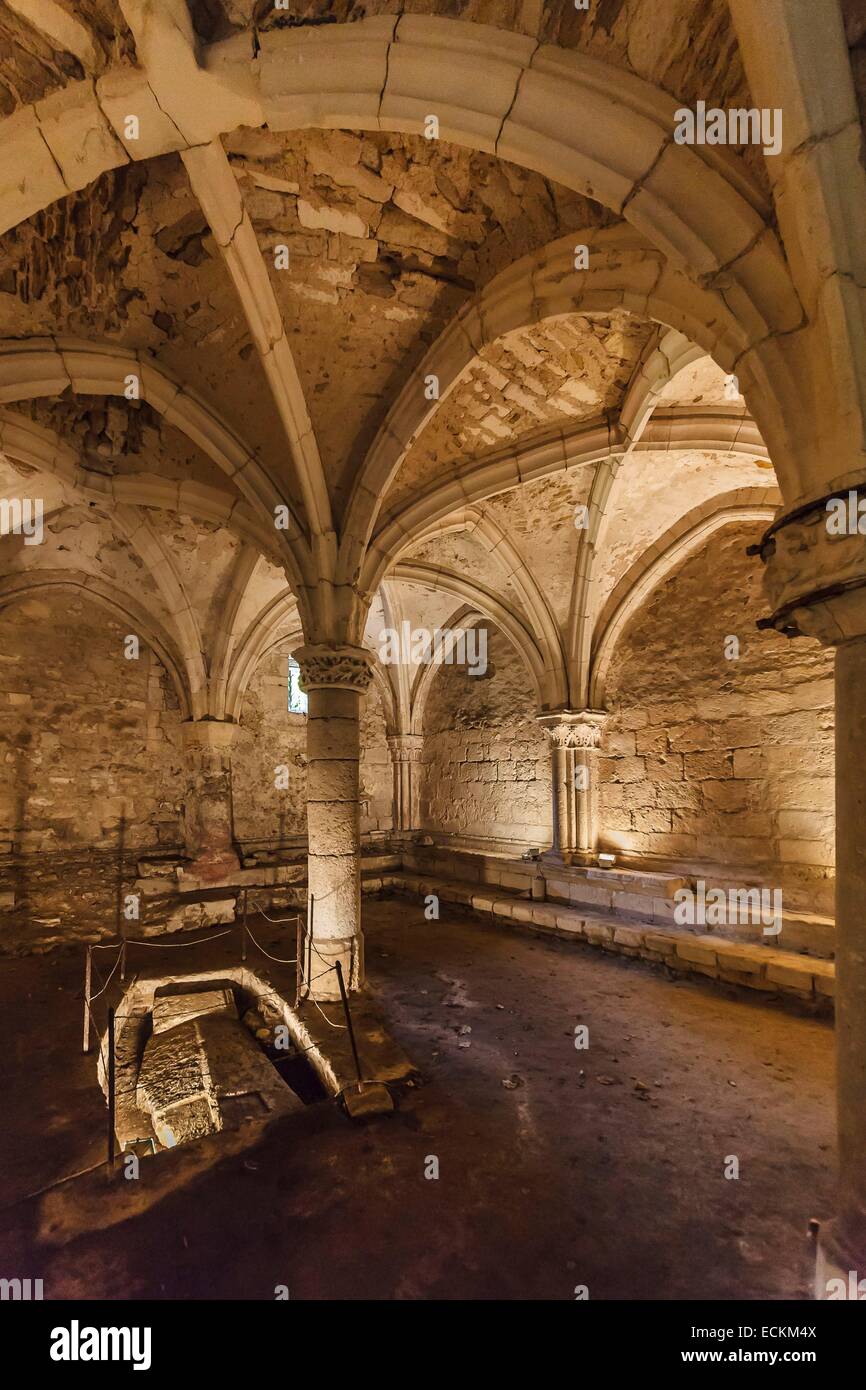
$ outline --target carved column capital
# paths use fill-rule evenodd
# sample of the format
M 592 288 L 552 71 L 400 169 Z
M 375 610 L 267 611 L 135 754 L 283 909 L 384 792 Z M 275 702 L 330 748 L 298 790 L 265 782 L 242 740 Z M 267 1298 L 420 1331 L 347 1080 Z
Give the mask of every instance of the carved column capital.
M 553 713 L 537 716 L 537 721 L 544 730 L 553 748 L 578 748 L 591 749 L 600 747 L 602 731 L 608 716 L 606 712 L 593 710 L 571 711 L 562 710 Z
M 339 688 L 351 690 L 361 694 L 365 693 L 372 678 L 372 655 L 367 649 L 348 645 L 315 644 L 303 646 L 292 653 L 300 668 L 302 689 L 306 692 L 317 689 Z
M 595 842 L 595 772 L 596 756 L 607 715 L 604 711 L 584 709 L 579 711 L 561 710 L 538 716 L 537 720 L 547 735 L 551 751 L 551 788 L 553 800 L 553 846 L 545 857 L 556 863 L 569 863 L 592 853 Z
M 387 741 L 390 752 L 393 761 L 412 762 L 419 762 L 423 746 L 423 739 L 422 735 L 401 734 L 388 736 Z
M 788 636 L 812 636 L 828 647 L 866 636 L 866 515 L 860 518 L 859 505 L 866 511 L 866 488 L 861 504 L 857 489 L 851 489 L 777 519 L 750 553 L 758 553 L 764 565 L 764 588 L 772 616 L 758 620 L 761 628 L 774 628 Z

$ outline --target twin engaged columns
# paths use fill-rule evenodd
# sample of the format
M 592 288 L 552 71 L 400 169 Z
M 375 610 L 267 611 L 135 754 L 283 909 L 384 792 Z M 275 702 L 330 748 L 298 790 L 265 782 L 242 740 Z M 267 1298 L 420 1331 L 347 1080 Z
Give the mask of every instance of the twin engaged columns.
M 556 863 L 589 862 L 595 854 L 597 827 L 597 759 L 606 713 L 583 709 L 579 711 L 562 711 L 540 716 L 538 721 L 547 735 L 551 750 L 551 777 L 553 808 L 553 845 L 544 857 Z
M 308 893 L 313 900 L 311 964 L 308 981 L 311 997 L 324 1000 L 339 999 L 338 977 L 332 967 L 339 960 L 347 988 L 359 989 L 364 977 L 363 938 L 361 929 L 359 772 L 361 703 L 371 680 L 371 656 L 365 649 L 349 646 L 306 645 L 293 653 L 301 671 L 301 683 L 308 697 L 307 746 Z
M 815 1285 L 816 1298 L 840 1297 L 866 1277 L 866 538 L 859 534 L 829 535 L 827 509 L 822 502 L 809 514 L 776 520 L 757 548 L 765 565 L 765 586 L 773 616 L 764 622 L 789 636 L 807 635 L 835 648 L 836 923 L 836 993 L 837 1111 L 839 1181 L 836 1219 L 819 1230 Z
M 406 833 L 418 828 L 418 774 L 423 744 L 423 736 L 410 734 L 390 735 L 387 740 L 392 760 L 393 778 L 394 832 Z

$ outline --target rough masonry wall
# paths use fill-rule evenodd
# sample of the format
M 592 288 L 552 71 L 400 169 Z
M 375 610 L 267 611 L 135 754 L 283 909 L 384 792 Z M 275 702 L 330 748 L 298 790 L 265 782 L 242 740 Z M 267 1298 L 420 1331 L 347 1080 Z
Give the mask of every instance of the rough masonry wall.
M 751 870 L 753 879 L 784 888 L 788 907 L 832 911 L 831 886 L 834 827 L 834 730 L 832 655 L 807 639 L 789 641 L 775 632 L 758 632 L 754 621 L 767 611 L 760 587 L 760 566 L 744 552 L 759 537 L 759 526 L 725 527 L 662 584 L 628 626 L 612 659 L 607 682 L 607 706 L 611 710 L 600 768 L 600 847 L 645 858 L 658 856 L 678 863 Z M 726 637 L 739 637 L 739 660 L 724 658 Z
M 488 625 L 488 676 L 470 676 L 464 668 L 443 665 L 435 676 L 425 709 L 419 805 L 421 827 L 434 834 L 452 836 L 465 843 L 500 841 L 544 847 L 550 844 L 551 822 L 550 760 L 545 736 L 535 721 L 536 701 L 534 689 L 523 662 L 502 633 Z
M 235 837 L 242 843 L 259 841 L 296 844 L 306 840 L 306 716 L 287 712 L 287 671 L 290 647 L 298 644 L 295 638 L 270 652 L 257 666 L 247 691 L 232 754 L 232 782 Z M 361 748 L 360 778 L 363 798 L 361 833 L 390 830 L 392 823 L 392 773 L 381 703 L 374 687 L 369 692 L 361 719 Z M 282 789 L 275 786 L 276 768 L 287 768 L 288 785 Z
M 116 911 L 120 816 L 124 815 L 123 891 L 132 891 L 138 860 L 156 851 L 183 852 L 182 810 L 187 784 L 177 693 L 157 657 L 143 645 L 138 661 L 123 657 L 124 627 L 101 608 L 70 591 L 55 591 L 51 601 L 30 597 L 0 611 L 0 952 L 37 949 L 110 927 Z M 235 835 L 242 841 L 304 843 L 306 836 L 306 718 L 287 711 L 287 649 L 276 649 L 261 662 L 250 683 L 232 760 Z M 381 703 L 374 689 L 363 714 L 361 780 L 367 803 L 362 832 L 388 831 L 392 822 L 392 774 Z M 276 765 L 288 767 L 288 788 L 275 787 Z
M 393 828 L 393 775 L 390 751 L 387 742 L 385 719 L 380 698 L 375 685 L 371 685 L 362 709 L 360 725 L 361 755 L 359 771 L 361 795 L 361 835 L 388 832 Z
M 288 646 L 280 646 L 268 653 L 255 669 L 248 687 L 232 752 L 232 788 L 235 838 L 242 843 L 260 841 L 297 843 L 306 836 L 306 716 L 288 712 Z M 287 787 L 277 787 L 277 768 L 287 769 Z
M 140 852 L 180 846 L 184 780 L 177 694 L 157 657 L 142 645 L 137 661 L 123 658 L 125 626 L 73 591 L 55 591 L 51 600 L 28 598 L 0 611 L 0 951 L 68 938 L 70 930 L 92 931 L 96 920 L 112 917 L 117 884 L 120 817 L 125 814 L 124 840 L 126 879 L 131 882 Z
M 180 843 L 179 815 L 184 783 L 177 696 L 160 660 L 142 644 L 137 661 L 124 658 L 125 626 L 72 591 L 54 591 L 51 601 L 31 597 L 0 612 L 0 734 L 4 771 L 0 789 L 0 849 L 42 854 L 92 847 L 107 847 L 116 841 L 121 815 L 126 814 L 126 845 L 144 849 Z

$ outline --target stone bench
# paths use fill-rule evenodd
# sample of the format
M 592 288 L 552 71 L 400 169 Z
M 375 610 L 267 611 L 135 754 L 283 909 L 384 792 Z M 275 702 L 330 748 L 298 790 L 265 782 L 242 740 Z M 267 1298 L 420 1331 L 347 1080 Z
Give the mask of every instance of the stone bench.
M 503 889 L 403 872 L 382 877 L 382 889 L 425 896 L 435 894 L 442 900 L 560 937 L 578 939 L 616 954 L 641 958 L 686 974 L 697 975 L 771 994 L 784 994 L 829 1008 L 835 990 L 835 968 L 833 962 L 763 945 L 737 941 L 718 935 L 694 932 L 652 922 L 642 922 L 556 903 L 532 901 Z

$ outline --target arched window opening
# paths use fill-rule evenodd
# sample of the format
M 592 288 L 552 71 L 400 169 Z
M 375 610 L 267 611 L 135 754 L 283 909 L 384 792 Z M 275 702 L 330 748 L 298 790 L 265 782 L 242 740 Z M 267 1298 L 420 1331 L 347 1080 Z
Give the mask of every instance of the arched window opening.
M 308 709 L 308 696 L 300 687 L 300 669 L 298 664 L 293 658 L 288 657 L 287 706 L 289 712 L 299 714 L 306 714 Z

